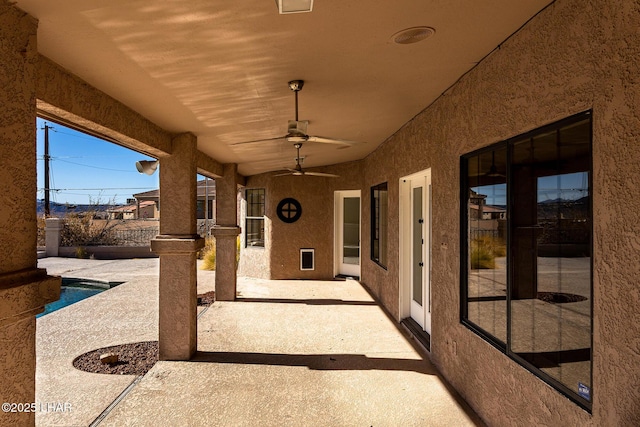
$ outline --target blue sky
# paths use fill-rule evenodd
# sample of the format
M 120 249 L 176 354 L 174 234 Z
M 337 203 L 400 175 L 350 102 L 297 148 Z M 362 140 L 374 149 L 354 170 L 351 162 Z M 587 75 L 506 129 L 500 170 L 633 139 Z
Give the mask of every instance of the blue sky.
M 106 141 L 78 132 L 54 123 L 45 122 L 53 128 L 49 130 L 50 172 L 51 201 L 74 204 L 86 204 L 93 202 L 124 204 L 133 194 L 159 188 L 159 173 L 150 176 L 138 173 L 134 163 L 139 160 L 154 160 L 147 156 Z M 37 159 L 38 187 L 37 199 L 44 199 L 44 120 L 37 118 Z

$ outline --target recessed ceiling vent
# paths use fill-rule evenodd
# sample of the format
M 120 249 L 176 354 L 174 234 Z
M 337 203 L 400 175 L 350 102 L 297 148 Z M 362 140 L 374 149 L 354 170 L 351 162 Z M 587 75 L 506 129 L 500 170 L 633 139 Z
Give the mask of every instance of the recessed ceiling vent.
M 394 34 L 391 38 L 392 41 L 397 44 L 411 44 L 419 42 L 431 36 L 435 33 L 435 29 L 430 27 L 422 26 L 420 27 L 414 27 L 402 30 Z
M 285 14 L 300 13 L 311 12 L 313 8 L 313 0 L 275 0 L 280 14 Z

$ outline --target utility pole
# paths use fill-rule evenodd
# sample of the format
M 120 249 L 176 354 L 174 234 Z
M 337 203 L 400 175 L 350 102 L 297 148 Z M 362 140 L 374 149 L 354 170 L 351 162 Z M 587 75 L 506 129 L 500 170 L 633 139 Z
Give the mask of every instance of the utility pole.
M 49 127 L 45 121 L 44 128 L 44 169 L 44 212 L 45 218 L 50 218 L 50 180 L 49 163 L 50 159 L 49 150 Z
M 208 182 L 209 178 L 205 176 L 205 225 L 206 235 L 208 236 L 210 235 L 209 224 L 209 211 L 208 186 Z

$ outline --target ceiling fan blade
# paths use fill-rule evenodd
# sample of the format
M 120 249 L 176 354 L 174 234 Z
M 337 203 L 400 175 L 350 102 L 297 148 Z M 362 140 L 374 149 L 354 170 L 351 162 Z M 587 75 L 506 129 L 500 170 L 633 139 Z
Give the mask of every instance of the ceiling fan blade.
M 352 141 L 333 138 L 324 137 L 320 136 L 306 136 L 306 142 L 312 142 L 332 144 L 352 146 L 353 145 L 361 144 L 361 142 Z
M 291 168 L 285 168 L 286 172 L 280 173 L 272 176 L 287 176 L 291 175 L 296 176 L 300 176 L 305 174 L 306 173 L 299 170 Z
M 248 144 L 265 142 L 281 140 L 286 141 L 289 135 L 283 135 L 285 136 L 281 136 L 272 138 L 261 139 L 241 142 L 229 144 L 229 146 L 235 146 Z
M 326 173 L 316 172 L 306 172 L 305 170 L 304 175 L 323 177 L 337 178 L 340 176 L 338 175 Z

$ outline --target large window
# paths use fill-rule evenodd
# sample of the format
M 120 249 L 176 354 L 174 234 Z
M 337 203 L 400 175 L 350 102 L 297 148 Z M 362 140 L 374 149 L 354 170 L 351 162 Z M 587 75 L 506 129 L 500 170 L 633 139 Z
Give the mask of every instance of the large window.
M 388 197 L 387 182 L 377 185 L 371 188 L 371 259 L 386 269 L 387 263 L 387 225 Z
M 591 249 L 592 233 L 591 182 L 591 114 L 587 112 L 464 156 L 461 163 L 462 181 L 462 322 L 509 356 L 587 409 L 591 408 L 592 394 L 592 273 Z
M 245 231 L 245 247 L 264 247 L 264 226 L 265 204 L 265 189 L 247 189 L 245 194 L 247 203 Z

